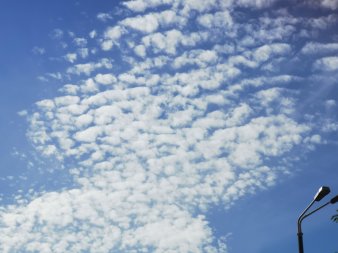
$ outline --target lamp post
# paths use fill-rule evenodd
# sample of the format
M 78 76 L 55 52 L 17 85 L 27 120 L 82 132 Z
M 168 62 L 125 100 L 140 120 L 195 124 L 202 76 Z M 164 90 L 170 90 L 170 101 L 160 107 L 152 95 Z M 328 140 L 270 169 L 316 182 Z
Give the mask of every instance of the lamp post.
M 318 202 L 330 193 L 330 188 L 325 186 L 322 186 L 318 191 L 315 196 L 314 198 L 307 208 L 303 211 L 301 215 L 299 216 L 297 224 L 298 226 L 298 234 L 297 232 L 298 239 L 299 253 L 304 253 L 303 240 L 303 236 L 301 224 L 304 219 L 314 213 L 326 206 L 330 204 L 334 204 L 334 203 L 338 202 L 338 195 L 333 198 L 329 201 L 323 205 L 314 210 L 309 213 L 306 213 L 311 207 L 314 203 L 314 202 Z

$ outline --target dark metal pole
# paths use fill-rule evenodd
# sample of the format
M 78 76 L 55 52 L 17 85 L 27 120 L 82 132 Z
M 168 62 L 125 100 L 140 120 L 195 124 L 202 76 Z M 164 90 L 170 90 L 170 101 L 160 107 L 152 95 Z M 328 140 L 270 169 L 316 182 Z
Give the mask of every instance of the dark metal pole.
M 328 202 L 314 210 L 307 214 L 305 214 L 312 205 L 313 205 L 314 201 L 313 200 L 310 204 L 300 216 L 298 220 L 298 234 L 297 232 L 298 239 L 299 253 L 304 253 L 303 240 L 303 236 L 301 224 L 304 219 L 314 213 L 333 202 L 334 199 L 332 199 L 332 200 Z
M 321 209 L 326 206 L 330 204 L 330 203 L 333 204 L 338 202 L 338 195 L 337 195 L 328 202 L 314 210 L 306 214 L 306 213 L 311 207 L 314 203 L 316 201 L 318 202 L 323 198 L 329 193 L 330 193 L 330 188 L 325 186 L 322 186 L 317 193 L 314 198 L 314 199 L 309 205 L 302 213 L 299 217 L 297 223 L 298 231 L 297 235 L 298 239 L 299 253 L 304 253 L 303 238 L 303 236 L 301 224 L 304 219 Z
M 303 242 L 303 234 L 302 232 L 298 232 L 297 235 L 298 235 L 298 239 L 299 253 L 304 253 Z
M 305 214 L 310 208 L 314 203 L 315 202 L 315 198 L 309 205 L 302 213 L 299 217 L 298 220 L 297 224 L 298 226 L 298 234 L 297 232 L 298 239 L 299 253 L 304 253 L 303 240 L 303 235 L 301 225 L 302 219 L 303 221 L 303 216 L 305 216 Z

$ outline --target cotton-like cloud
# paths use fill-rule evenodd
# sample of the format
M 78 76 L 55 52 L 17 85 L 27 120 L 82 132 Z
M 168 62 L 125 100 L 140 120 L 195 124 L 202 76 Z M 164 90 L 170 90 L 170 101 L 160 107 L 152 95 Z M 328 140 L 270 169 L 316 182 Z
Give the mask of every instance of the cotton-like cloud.
M 262 8 L 271 6 L 274 3 L 278 1 L 276 0 L 252 0 L 254 1 L 246 0 L 238 0 L 240 1 L 235 1 L 236 4 L 240 6 L 249 7 Z
M 104 39 L 101 44 L 101 48 L 106 51 L 110 50 L 113 46 L 114 44 L 118 44 L 118 42 L 123 33 L 123 29 L 119 26 L 115 26 L 113 27 L 109 27 L 107 28 L 105 33 L 104 34 Z
M 65 59 L 71 63 L 74 63 L 77 59 L 77 54 L 73 53 L 69 53 L 63 57 L 65 58 Z
M 148 48 L 155 53 L 165 52 L 169 54 L 176 54 L 176 50 L 177 46 L 181 45 L 189 47 L 195 46 L 199 42 L 207 39 L 207 33 L 192 33 L 187 36 L 183 34 L 178 29 L 174 29 L 164 32 L 166 33 L 156 33 L 142 37 L 142 41 L 146 48 Z
M 271 56 L 282 55 L 284 55 L 290 52 L 291 50 L 290 46 L 287 44 L 283 44 L 281 43 L 279 44 L 265 45 L 258 48 L 254 51 L 253 55 L 253 59 L 258 62 L 264 62 L 268 60 Z
M 335 10 L 338 8 L 338 0 L 321 0 L 320 2 L 322 6 L 330 9 Z
M 85 47 L 87 44 L 87 39 L 83 38 L 74 38 L 74 44 L 80 47 Z
M 139 45 L 134 48 L 134 52 L 139 56 L 141 57 L 145 57 L 146 55 L 146 49 L 144 45 Z
M 223 28 L 232 24 L 232 19 L 228 11 L 224 11 L 222 12 L 217 12 L 213 14 L 205 14 L 199 17 L 198 19 L 198 23 L 205 27 L 210 28 Z
M 149 14 L 143 17 L 129 18 L 123 21 L 123 25 L 146 33 L 151 33 L 157 30 L 159 25 L 157 18 L 153 15 L 151 14 Z
M 112 17 L 110 14 L 106 13 L 100 13 L 98 14 L 97 15 L 97 19 L 99 19 L 101 21 L 105 22 L 113 18 Z
M 296 115 L 300 91 L 294 86 L 302 78 L 289 73 L 287 64 L 294 64 L 294 47 L 291 39 L 297 40 L 300 27 L 309 28 L 310 21 L 295 17 L 286 18 L 283 11 L 272 18 L 268 11 L 256 22 L 243 12 L 239 16 L 236 7 L 265 9 L 275 1 L 245 1 L 221 3 L 213 0 L 174 1 L 170 0 L 136 0 L 123 2 L 123 6 L 130 10 L 129 16 L 107 26 L 101 34 L 95 30 L 88 35 L 101 46 L 100 55 L 83 63 L 74 62 L 80 58 L 94 57 L 88 53 L 85 57 L 79 51 L 67 53 L 65 57 L 71 64 L 65 71 L 72 80 L 61 88 L 57 96 L 37 102 L 28 117 L 30 126 L 27 135 L 38 152 L 65 164 L 74 186 L 52 192 L 45 192 L 26 200 L 23 204 L 0 209 L 0 248 L 2 252 L 158 252 L 190 252 L 227 253 L 227 246 L 216 238 L 208 222 L 207 211 L 215 205 L 229 208 L 241 197 L 270 187 L 276 183 L 280 175 L 291 170 L 283 164 L 285 155 L 297 159 L 297 148 L 307 151 L 322 142 L 322 135 L 313 133 L 315 127 Z M 324 56 L 314 61 L 314 70 L 336 71 L 336 56 Z M 298 57 L 311 54 L 312 50 L 320 45 L 307 43 Z M 79 49 L 87 49 L 87 38 L 76 43 Z M 269 64 L 280 64 L 269 71 L 265 68 Z M 331 43 L 323 49 L 335 47 Z M 327 102 L 327 107 L 334 106 L 332 102 Z
M 267 186 L 275 183 L 275 175 L 272 169 L 262 165 L 265 157 L 283 154 L 299 143 L 308 129 L 283 116 L 263 117 L 255 118 L 254 112 L 248 104 L 234 105 L 232 110 L 207 112 L 207 104 L 215 101 L 203 97 L 197 98 L 182 96 L 172 99 L 164 99 L 174 91 L 170 86 L 162 93 L 153 95 L 150 88 L 126 88 L 119 90 L 102 91 L 90 96 L 85 91 L 84 96 L 66 96 L 44 101 L 38 103 L 40 110 L 36 118 L 32 118 L 32 127 L 31 136 L 46 155 L 54 154 L 59 157 L 72 157 L 79 160 L 81 167 L 72 171 L 81 189 L 52 194 L 53 198 L 46 195 L 36 201 L 39 205 L 31 204 L 17 214 L 27 218 L 27 209 L 40 219 L 46 231 L 63 230 L 62 234 L 54 232 L 48 236 L 50 243 L 29 243 L 29 235 L 44 241 L 44 233 L 29 233 L 30 229 L 21 231 L 22 244 L 27 249 L 39 250 L 52 247 L 58 252 L 68 248 L 74 251 L 85 250 L 106 252 L 111 249 L 125 250 L 140 249 L 147 251 L 154 247 L 158 253 L 170 250 L 185 252 L 193 251 L 216 252 L 215 248 L 211 247 L 211 233 L 204 216 L 195 216 L 185 210 L 205 209 L 211 204 L 221 200 L 228 204 L 262 184 Z M 91 223 L 99 225 L 88 241 L 76 239 L 84 235 L 72 232 L 74 224 L 82 231 Z M 51 203 L 57 206 L 62 204 L 65 208 L 51 214 Z M 57 141 L 50 143 L 51 139 L 43 139 L 41 135 L 52 136 Z M 106 235 L 113 239 L 108 242 L 100 235 Z M 89 179 L 86 175 L 88 170 L 95 174 Z M 23 224 L 36 223 L 31 220 L 23 220 Z M 248 171 L 240 172 L 235 168 L 244 168 Z M 84 106 L 83 111 L 73 110 Z M 16 219 L 9 216 L 5 220 Z M 51 117 L 47 122 L 44 117 Z M 91 240 L 98 242 L 92 245 Z M 68 140 L 70 144 L 62 143 Z
M 301 53 L 306 54 L 322 54 L 333 53 L 338 51 L 338 43 L 323 43 L 309 42 L 301 49 Z
M 315 29 L 324 30 L 330 27 L 334 26 L 334 25 L 337 21 L 337 15 L 333 14 L 330 14 L 330 15 L 313 18 L 309 19 L 308 22 L 309 23 L 308 25 L 315 28 Z
M 114 83 L 117 81 L 116 77 L 110 74 L 97 74 L 95 78 L 95 81 L 102 84 L 106 85 Z
M 38 76 L 38 80 L 45 82 L 47 82 L 54 79 L 55 80 L 59 80 L 59 81 L 63 79 L 63 74 L 60 73 L 60 72 L 57 72 L 53 73 L 46 73 L 46 74 L 42 76 Z
M 328 71 L 334 71 L 338 70 L 338 57 L 334 56 L 330 56 L 332 57 L 324 57 L 320 59 L 316 60 L 316 61 L 314 64 L 314 68 L 319 70 Z
M 218 56 L 216 52 L 215 51 L 207 50 L 202 50 L 198 51 L 192 51 L 188 53 L 185 53 L 181 56 L 176 58 L 173 64 L 174 68 L 180 68 L 186 65 L 192 65 L 196 64 L 202 67 L 203 66 L 207 66 L 217 62 Z
M 142 0 L 133 0 L 131 1 L 127 1 L 123 2 L 123 6 L 124 5 L 129 9 L 136 12 L 142 12 L 149 8 L 152 8 L 160 6 L 174 3 L 174 1 L 172 0 L 146 0 L 148 1 Z
M 92 40 L 93 39 L 97 36 L 97 31 L 96 30 L 92 30 L 89 34 L 89 36 Z
M 72 74 L 80 75 L 82 74 L 89 75 L 94 71 L 97 69 L 103 68 L 110 69 L 112 68 L 112 65 L 110 60 L 106 58 L 104 58 L 99 61 L 99 62 L 96 63 L 92 62 L 81 64 L 77 64 L 69 68 L 68 67 L 67 73 Z
M 89 56 L 89 52 L 88 48 L 79 48 L 77 51 L 78 55 L 82 58 L 84 59 L 88 57 Z

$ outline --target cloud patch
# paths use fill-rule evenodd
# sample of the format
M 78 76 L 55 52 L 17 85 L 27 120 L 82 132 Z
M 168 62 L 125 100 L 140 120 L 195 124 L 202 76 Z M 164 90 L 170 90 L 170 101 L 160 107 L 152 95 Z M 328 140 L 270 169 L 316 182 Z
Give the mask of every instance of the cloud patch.
M 338 70 L 338 57 L 334 56 L 329 56 L 331 57 L 324 57 L 315 61 L 314 66 L 314 68 L 319 70 L 326 71 L 334 71 Z

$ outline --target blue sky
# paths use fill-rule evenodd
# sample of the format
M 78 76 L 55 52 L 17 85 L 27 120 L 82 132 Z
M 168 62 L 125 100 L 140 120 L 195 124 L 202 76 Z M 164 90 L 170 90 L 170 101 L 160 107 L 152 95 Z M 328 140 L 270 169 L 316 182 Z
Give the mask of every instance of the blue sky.
M 296 220 L 321 185 L 331 186 L 331 197 L 338 193 L 337 178 L 337 129 L 338 25 L 338 0 L 299 1 L 257 0 L 222 1 L 212 0 L 193 0 L 75 1 L 59 1 L 49 2 L 38 0 L 32 2 L 2 1 L 0 7 L 0 91 L 1 139 L 0 182 L 0 248 L 2 252 L 204 252 L 208 253 L 243 252 L 261 253 L 297 251 Z M 332 252 L 338 250 L 337 238 L 338 226 L 329 220 L 337 208 L 330 206 L 303 222 L 305 251 Z

